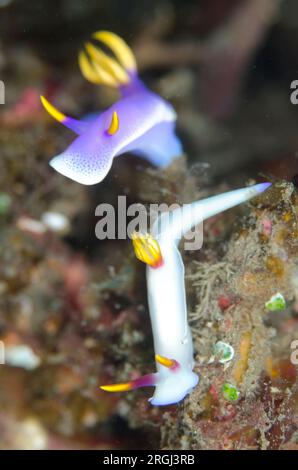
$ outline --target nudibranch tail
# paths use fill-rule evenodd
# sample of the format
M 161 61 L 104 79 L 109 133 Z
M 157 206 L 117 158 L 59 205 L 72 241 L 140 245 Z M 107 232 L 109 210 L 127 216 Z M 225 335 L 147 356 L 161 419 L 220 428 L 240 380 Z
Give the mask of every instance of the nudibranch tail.
M 272 184 L 273 183 L 268 182 L 264 182 L 262 183 L 256 184 L 254 187 L 256 191 L 257 192 L 261 193 L 268 189 Z
M 266 182 L 230 191 L 217 195 L 216 195 L 193 204 L 194 219 L 192 221 L 192 226 L 196 225 L 195 224 L 195 212 L 197 209 L 199 214 L 203 221 L 204 220 L 217 214 L 241 204 L 248 201 L 262 193 L 270 187 L 272 183 Z
M 136 257 L 141 261 L 145 263 L 153 268 L 158 268 L 163 264 L 163 260 L 161 250 L 159 244 L 157 240 L 147 233 L 145 234 L 133 232 L 131 236 Z
M 99 31 L 93 34 L 93 38 L 100 41 L 110 48 L 114 55 L 115 59 L 109 56 L 97 47 L 88 41 L 85 45 L 86 52 L 79 52 L 79 66 L 84 77 L 89 81 L 96 84 L 101 84 L 113 87 L 122 87 L 130 83 L 132 77 L 136 75 L 137 71 L 136 62 L 133 53 L 126 43 L 119 37 L 115 34 L 107 31 Z
M 162 238 L 174 241 L 178 243 L 183 236 L 194 227 L 205 220 L 224 211 L 246 202 L 259 195 L 271 186 L 270 182 L 265 182 L 251 186 L 230 191 L 188 204 L 174 210 L 170 213 L 163 213 L 156 221 L 153 226 L 152 232 L 155 237 Z

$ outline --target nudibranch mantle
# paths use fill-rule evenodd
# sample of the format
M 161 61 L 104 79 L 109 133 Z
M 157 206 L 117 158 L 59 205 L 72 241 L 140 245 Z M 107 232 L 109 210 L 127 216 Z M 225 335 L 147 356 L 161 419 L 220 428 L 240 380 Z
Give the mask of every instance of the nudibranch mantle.
M 147 250 L 144 256 L 140 252 L 148 236 L 138 239 L 136 234 L 133 239 L 137 257 L 147 263 L 146 275 L 147 281 L 147 292 L 154 343 L 157 373 L 148 375 L 127 383 L 101 387 L 105 390 L 112 391 L 121 391 L 134 389 L 143 386 L 155 386 L 155 392 L 150 401 L 152 405 L 167 405 L 179 402 L 199 383 L 199 376 L 192 371 L 194 366 L 192 337 L 187 320 L 187 309 L 184 278 L 184 264 L 178 248 L 179 241 L 190 229 L 208 218 L 251 199 L 264 191 L 269 187 L 271 183 L 262 183 L 254 186 L 228 192 L 195 202 L 174 210 L 169 218 L 165 212 L 156 219 L 151 231 L 152 242 L 146 244 Z M 155 247 L 159 245 L 159 251 Z
M 61 174 L 84 185 L 93 185 L 103 180 L 112 166 L 113 158 L 127 152 L 133 153 L 146 159 L 156 166 L 162 167 L 166 166 L 175 158 L 180 156 L 182 152 L 182 146 L 175 133 L 176 114 L 172 106 L 158 95 L 147 89 L 138 77 L 132 53 L 127 45 L 115 34 L 108 32 L 98 32 L 93 36 L 110 47 L 118 59 L 120 64 L 102 52 L 90 43 L 85 46 L 91 57 L 89 62 L 86 54 L 81 52 L 79 56 L 79 63 L 83 74 L 89 81 L 119 88 L 122 98 L 108 109 L 91 120 L 77 120 L 66 116 L 51 105 L 45 98 L 40 97 L 45 108 L 54 118 L 79 135 L 66 150 L 51 160 L 50 165 Z M 117 118 L 117 127 L 111 126 L 114 119 L 114 125 Z

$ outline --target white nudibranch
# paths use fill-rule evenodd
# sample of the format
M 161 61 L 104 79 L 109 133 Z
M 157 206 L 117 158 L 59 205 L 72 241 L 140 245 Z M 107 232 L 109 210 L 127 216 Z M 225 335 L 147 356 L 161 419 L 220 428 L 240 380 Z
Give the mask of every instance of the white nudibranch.
M 149 401 L 154 405 L 167 405 L 179 402 L 199 383 L 199 376 L 193 371 L 194 365 L 192 336 L 187 320 L 187 310 L 184 277 L 184 264 L 178 248 L 179 240 L 191 229 L 208 218 L 251 199 L 267 189 L 272 183 L 262 183 L 253 186 L 224 193 L 191 203 L 175 209 L 169 213 L 162 213 L 155 221 L 150 234 L 134 234 L 132 238 L 136 255 L 139 259 L 147 264 L 147 290 L 149 307 L 154 343 L 157 373 L 149 374 L 126 383 L 102 386 L 103 390 L 114 392 L 125 391 L 147 386 L 155 386 L 154 396 Z

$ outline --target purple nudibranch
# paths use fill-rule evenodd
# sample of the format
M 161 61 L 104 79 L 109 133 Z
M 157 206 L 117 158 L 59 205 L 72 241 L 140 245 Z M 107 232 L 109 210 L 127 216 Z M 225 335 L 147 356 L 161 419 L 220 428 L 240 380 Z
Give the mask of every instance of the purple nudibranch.
M 175 134 L 176 113 L 171 105 L 161 97 L 147 89 L 138 76 L 134 57 L 130 49 L 124 41 L 113 33 L 105 31 L 94 33 L 93 38 L 100 41 L 110 48 L 115 55 L 115 59 L 105 54 L 90 42 L 85 45 L 88 56 L 85 51 L 79 53 L 79 64 L 83 75 L 91 82 L 118 88 L 122 97 L 107 110 L 98 115 L 91 120 L 77 120 L 64 115 L 53 106 L 42 96 L 41 100 L 46 110 L 56 119 L 78 135 L 68 148 L 50 161 L 50 165 L 61 174 L 81 184 L 92 185 L 101 182 L 108 173 L 112 165 L 113 158 L 128 152 L 141 156 L 156 166 L 161 167 L 167 166 L 174 159 L 180 156 L 182 152 L 182 147 L 179 139 Z

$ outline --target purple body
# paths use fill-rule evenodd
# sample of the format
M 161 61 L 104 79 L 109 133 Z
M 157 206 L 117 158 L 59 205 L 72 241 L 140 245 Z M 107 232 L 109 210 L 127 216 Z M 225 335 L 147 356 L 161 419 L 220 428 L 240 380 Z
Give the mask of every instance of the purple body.
M 180 155 L 182 151 L 181 143 L 175 134 L 176 113 L 170 104 L 154 93 L 149 90 L 135 77 L 130 84 L 122 89 L 122 98 L 107 110 L 90 121 L 79 121 L 69 118 L 63 119 L 63 124 L 70 128 L 79 135 L 64 152 L 53 158 L 49 163 L 52 167 L 65 176 L 85 185 L 92 185 L 101 182 L 109 171 L 114 158 L 128 151 L 141 156 L 157 166 L 167 166 L 172 160 Z M 119 129 L 113 135 L 109 135 L 107 131 L 110 125 L 114 110 L 116 111 L 119 119 Z

